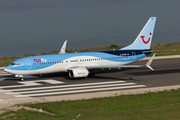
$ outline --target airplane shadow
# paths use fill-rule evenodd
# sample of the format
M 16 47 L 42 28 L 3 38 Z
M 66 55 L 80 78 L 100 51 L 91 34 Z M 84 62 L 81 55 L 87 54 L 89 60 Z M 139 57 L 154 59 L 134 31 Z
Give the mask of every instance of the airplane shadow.
M 68 73 L 66 72 L 61 72 L 59 73 L 55 73 L 47 74 L 43 74 L 43 75 L 39 77 L 44 78 L 58 77 L 63 77 L 68 76 Z M 37 76 L 39 76 L 38 74 Z
M 100 79 L 104 79 L 119 80 L 133 80 L 133 79 L 129 77 L 123 78 L 108 77 L 99 76 L 99 74 L 104 74 L 112 72 L 115 73 L 116 72 L 120 72 L 120 70 L 110 70 L 112 71 L 108 70 L 104 70 L 106 71 L 99 71 L 95 72 L 95 77 L 80 78 L 73 78 L 73 79 L 69 77 L 68 73 L 60 73 L 46 74 L 43 75 L 39 78 L 47 78 L 58 77 L 62 77 L 63 79 L 72 81 L 73 80 L 74 81 L 88 79 L 95 80 Z
M 1 77 L 0 80 L 0 81 L 9 80 L 19 80 L 21 79 L 16 77 L 10 76 L 3 76 L 5 77 Z M 41 77 L 35 76 L 26 75 L 25 74 L 24 79 L 36 79 Z
M 131 70 L 131 68 L 126 68 L 119 70 L 120 69 L 116 69 L 108 70 L 110 69 L 99 70 L 95 70 L 97 71 L 93 73 L 95 73 L 95 77 L 80 78 L 73 78 L 73 79 L 69 77 L 69 73 L 65 72 L 57 73 L 48 74 L 44 74 L 41 76 L 39 77 L 42 78 L 46 78 L 59 77 L 63 77 L 63 79 L 73 81 L 71 80 L 77 81 L 77 80 L 92 79 L 90 80 L 104 79 L 119 80 L 134 80 L 133 78 L 129 77 L 128 76 L 124 78 L 120 78 L 110 77 L 99 76 L 99 74 L 114 73 L 119 72 Z
M 109 77 L 96 76 L 94 77 L 97 81 L 97 79 L 103 79 L 116 80 L 126 80 L 124 81 L 131 80 L 135 80 L 131 77 L 121 78 Z M 92 77 L 92 79 L 93 79 L 93 78 Z
M 130 68 L 126 69 L 124 68 L 122 69 L 118 70 L 120 69 L 116 69 L 108 70 L 109 69 L 101 70 L 96 70 L 95 74 L 100 74 L 109 73 L 113 73 L 126 71 L 131 70 Z
M 43 76 L 37 75 L 32 75 L 34 76 L 29 75 L 25 75 L 24 78 L 25 79 L 39 79 L 46 78 L 53 79 L 53 77 L 61 77 L 66 80 L 72 81 L 85 80 L 83 79 L 95 80 L 99 80 L 101 79 L 108 80 L 106 79 L 111 80 L 126 80 L 124 81 L 132 80 L 136 80 L 132 78 L 134 77 L 132 76 L 136 76 L 153 75 L 167 74 L 176 73 L 180 73 L 180 69 L 170 69 L 164 70 L 148 71 L 141 71 L 145 68 L 138 69 L 138 71 L 130 71 L 131 69 L 129 68 L 127 69 L 120 69 L 122 70 L 117 69 L 113 69 L 111 70 L 107 69 L 103 70 L 97 70 L 95 73 L 95 77 L 80 78 L 76 78 L 74 79 L 73 77 L 73 79 L 69 77 L 69 73 L 65 72 L 58 73 L 46 74 L 41 75 Z M 121 74 L 127 74 L 122 76 L 124 77 L 107 76 L 103 76 L 103 74 L 110 73 L 118 73 L 116 72 L 122 73 L 120 72 L 125 72 Z M 12 76 L 5 76 L 0 78 L 0 81 L 7 80 L 19 80 L 19 78 L 16 78 Z
M 162 70 L 150 71 L 145 71 L 141 72 L 143 71 L 139 72 L 131 72 L 125 74 L 135 75 L 133 76 L 138 76 L 151 75 L 165 74 L 178 73 L 180 73 L 180 69 L 170 69 L 166 70 Z

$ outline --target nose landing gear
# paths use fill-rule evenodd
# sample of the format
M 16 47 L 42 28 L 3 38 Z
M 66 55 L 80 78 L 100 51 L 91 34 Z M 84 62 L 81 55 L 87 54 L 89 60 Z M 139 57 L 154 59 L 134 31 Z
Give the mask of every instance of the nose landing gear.
M 23 76 L 21 79 L 20 77 L 20 81 L 23 81 L 24 80 Z
M 20 81 L 23 81 L 24 80 L 23 75 L 15 75 L 15 77 L 20 78 Z

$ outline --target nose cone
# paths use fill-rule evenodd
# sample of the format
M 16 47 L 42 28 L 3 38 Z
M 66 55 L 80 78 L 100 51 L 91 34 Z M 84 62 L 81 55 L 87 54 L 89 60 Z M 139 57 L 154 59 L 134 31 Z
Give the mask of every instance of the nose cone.
M 4 70 L 6 72 L 11 73 L 12 71 L 8 65 Z
M 7 72 L 10 70 L 6 68 L 5 67 L 4 71 Z

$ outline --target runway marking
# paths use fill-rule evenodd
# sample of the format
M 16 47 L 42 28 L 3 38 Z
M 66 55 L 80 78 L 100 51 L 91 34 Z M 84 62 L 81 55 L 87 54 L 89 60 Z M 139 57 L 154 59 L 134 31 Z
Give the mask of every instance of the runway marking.
M 58 89 L 54 89 L 46 90 L 30 91 L 21 92 L 17 92 L 13 93 L 15 92 L 11 93 L 4 93 L 7 94 L 23 94 L 32 93 L 36 93 L 40 92 L 38 93 L 43 92 L 58 91 L 72 90 L 81 89 L 95 88 L 106 87 L 121 86 L 129 85 L 133 85 L 137 83 L 125 83 L 123 84 L 113 84 L 107 85 L 93 86 L 82 87 L 68 88 L 60 89 L 62 88 Z
M 56 88 L 60 88 L 69 87 L 84 86 L 93 85 L 108 84 L 118 83 L 127 82 L 125 81 L 112 81 L 108 82 L 104 82 L 92 83 L 76 84 L 70 85 L 56 86 L 45 87 L 31 88 L 26 88 L 18 89 L 4 90 L 0 91 L 1 92 L 14 91 L 18 91 L 33 90 L 45 89 Z
M 56 95 L 60 94 L 58 95 L 63 94 L 73 93 L 86 92 L 91 92 L 95 91 L 110 90 L 120 89 L 133 88 L 142 87 L 146 87 L 146 85 L 138 85 L 134 86 L 126 86 L 120 87 L 106 88 L 92 89 L 84 90 L 70 91 L 59 92 L 47 93 L 36 94 L 22 95 L 13 95 L 16 97 L 32 97 L 35 96 L 33 97 L 37 96 L 50 95 Z
M 44 82 L 52 84 L 60 84 L 64 83 L 64 82 L 51 79 L 47 79 L 49 80 L 41 80 L 27 81 L 19 82 L 17 83 L 25 84 L 26 85 L 30 83 L 35 84 L 38 82 Z
M 109 90 L 116 90 L 132 88 L 144 87 L 148 87 L 145 85 L 138 85 L 135 83 L 128 83 L 125 81 L 111 81 L 105 82 L 89 83 L 75 84 L 65 85 L 59 84 L 61 85 L 54 86 L 40 87 L 36 85 L 38 85 L 41 83 L 37 83 L 35 82 L 39 82 L 43 81 L 44 83 L 44 80 L 39 80 L 37 81 L 26 81 L 23 86 L 22 84 L 21 87 L 22 87 L 26 86 L 30 84 L 34 84 L 36 87 L 27 88 L 12 88 L 8 90 L 1 90 L 0 92 L 4 92 L 4 94 L 11 95 L 12 95 L 15 97 L 31 97 L 44 96 L 53 95 L 70 94 L 84 92 L 95 92 Z M 55 80 L 54 80 L 49 80 L 49 83 L 54 83 L 52 84 L 59 83 L 59 81 L 56 82 Z M 19 87 L 19 85 L 17 86 Z M 60 82 L 61 84 L 61 81 Z
M 49 79 L 45 80 L 37 80 L 31 81 L 17 82 L 24 85 L 19 85 L 5 86 L 1 86 L 0 89 L 3 88 L 8 88 L 21 87 L 33 86 L 42 85 L 42 84 L 36 82 L 44 82 L 52 84 L 61 84 L 65 82 Z

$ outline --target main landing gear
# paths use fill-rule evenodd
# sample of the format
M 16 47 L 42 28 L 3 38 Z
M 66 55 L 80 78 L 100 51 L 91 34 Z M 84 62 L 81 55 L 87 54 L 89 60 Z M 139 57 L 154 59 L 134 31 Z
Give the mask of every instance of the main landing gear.
M 88 76 L 89 77 L 94 78 L 95 76 L 95 72 L 94 74 L 95 70 L 94 70 L 90 72 Z
M 89 73 L 89 77 L 94 78 L 95 76 L 95 74 L 93 73 Z

